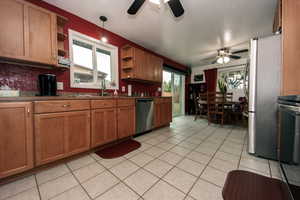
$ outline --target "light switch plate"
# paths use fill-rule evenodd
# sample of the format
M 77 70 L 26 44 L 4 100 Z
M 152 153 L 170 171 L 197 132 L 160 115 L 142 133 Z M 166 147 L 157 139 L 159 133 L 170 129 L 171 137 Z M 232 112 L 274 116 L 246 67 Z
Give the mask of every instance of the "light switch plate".
M 122 92 L 125 92 L 125 86 L 122 86 Z
M 64 90 L 64 86 L 63 82 L 57 82 L 57 90 Z

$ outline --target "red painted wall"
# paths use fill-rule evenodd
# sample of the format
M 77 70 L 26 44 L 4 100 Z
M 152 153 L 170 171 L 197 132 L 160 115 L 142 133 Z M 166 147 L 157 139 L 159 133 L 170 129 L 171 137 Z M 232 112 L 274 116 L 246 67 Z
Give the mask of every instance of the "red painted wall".
M 18 89 L 25 91 L 37 91 L 37 78 L 38 74 L 43 73 L 53 73 L 57 75 L 58 81 L 64 82 L 64 92 L 97 92 L 100 90 L 90 89 L 84 89 L 70 88 L 70 72 L 68 71 L 63 72 L 56 70 L 48 70 L 33 68 L 19 66 L 15 65 L 7 64 L 0 64 L 0 85 L 6 84 L 13 88 Z M 66 11 L 51 5 L 45 2 L 37 0 L 25 0 L 54 12 L 65 17 L 69 19 L 69 22 L 66 27 L 64 31 L 67 35 L 69 29 L 74 30 L 92 37 L 98 39 L 103 32 L 102 28 Z M 125 44 L 129 44 L 143 49 L 151 53 L 156 54 L 118 35 L 111 32 L 105 30 L 105 33 L 109 40 L 109 43 L 118 47 L 119 47 L 119 56 L 120 54 L 120 47 L 124 46 Z M 146 92 L 154 95 L 160 85 L 161 84 L 148 84 L 142 83 L 130 82 L 133 86 L 133 92 Z M 172 60 L 157 54 L 156 55 L 161 57 L 165 63 L 174 67 L 186 71 L 187 67 Z M 120 80 L 119 84 L 120 90 L 122 86 L 127 86 L 129 82 Z M 68 49 L 68 41 L 65 41 L 65 48 Z M 120 56 L 119 58 L 119 68 L 120 66 Z

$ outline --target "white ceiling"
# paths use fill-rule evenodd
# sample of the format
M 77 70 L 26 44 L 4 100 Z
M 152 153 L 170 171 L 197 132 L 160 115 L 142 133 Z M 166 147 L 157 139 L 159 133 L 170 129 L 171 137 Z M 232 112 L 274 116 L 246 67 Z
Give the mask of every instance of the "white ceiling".
M 106 25 L 107 29 L 160 54 L 186 65 L 192 66 L 201 65 L 201 60 L 215 55 L 217 49 L 224 47 L 230 47 L 234 46 L 234 49 L 240 49 L 248 46 L 246 42 L 252 37 L 259 36 L 268 35 L 272 33 L 273 18 L 277 0 L 181 0 L 186 12 L 182 17 L 177 19 L 173 17 L 169 8 L 166 4 L 160 8 L 147 1 L 136 16 L 131 16 L 127 14 L 127 10 L 134 0 L 43 0 L 49 3 L 75 14 L 93 23 L 100 25 L 99 16 L 102 15 L 108 16 L 109 20 Z

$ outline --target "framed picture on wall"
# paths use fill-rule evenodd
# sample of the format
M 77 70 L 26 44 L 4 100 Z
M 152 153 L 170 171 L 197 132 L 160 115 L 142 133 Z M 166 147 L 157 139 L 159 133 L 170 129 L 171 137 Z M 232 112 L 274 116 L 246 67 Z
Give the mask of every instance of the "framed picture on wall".
M 204 83 L 205 81 L 205 77 L 204 73 L 200 73 L 202 74 L 195 74 L 194 77 L 194 82 L 200 83 Z

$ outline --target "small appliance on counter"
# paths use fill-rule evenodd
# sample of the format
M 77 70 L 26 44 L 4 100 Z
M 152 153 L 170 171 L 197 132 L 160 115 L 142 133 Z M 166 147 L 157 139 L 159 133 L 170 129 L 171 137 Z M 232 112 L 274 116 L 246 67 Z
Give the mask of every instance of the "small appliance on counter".
M 16 97 L 20 96 L 20 92 L 19 90 L 15 90 L 11 88 L 7 85 L 3 85 L 5 86 L 0 86 L 0 97 Z
M 39 96 L 57 96 L 57 84 L 56 75 L 52 74 L 40 74 L 38 78 L 39 80 L 39 92 L 40 90 Z

